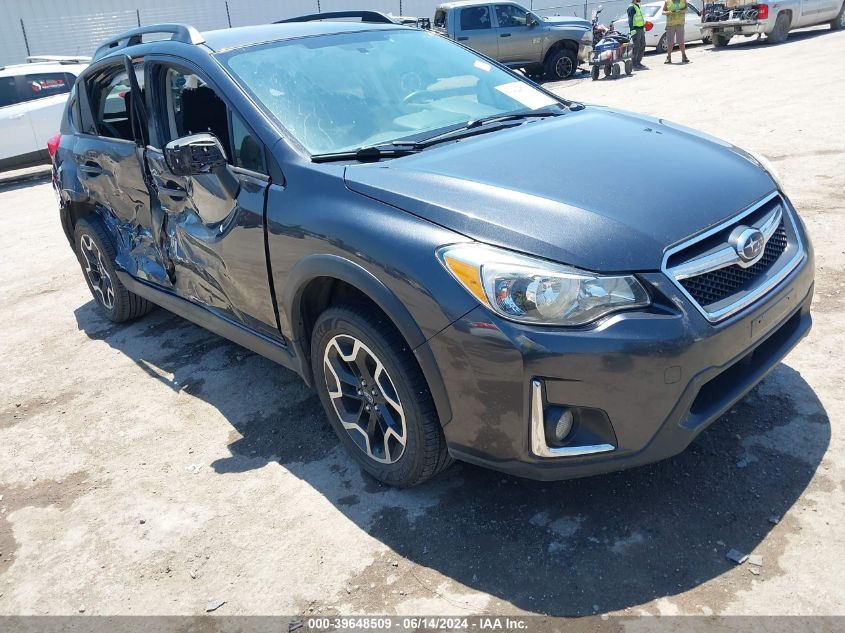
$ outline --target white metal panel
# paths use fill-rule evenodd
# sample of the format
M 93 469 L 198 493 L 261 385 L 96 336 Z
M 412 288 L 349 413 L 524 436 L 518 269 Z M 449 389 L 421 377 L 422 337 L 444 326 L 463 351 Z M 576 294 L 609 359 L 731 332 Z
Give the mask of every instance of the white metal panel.
M 283 3 L 276 0 L 228 0 L 232 24 L 232 27 L 269 23 L 288 18 L 318 12 L 318 0 L 287 0 Z
M 141 21 L 142 25 L 172 22 L 189 24 L 201 31 L 228 28 L 229 24 L 227 16 L 226 3 L 222 0 L 216 0 L 212 2 L 195 3 L 173 0 L 167 2 L 147 0 L 140 10 Z
M 59 15 L 43 16 L 36 20 L 31 18 L 25 22 L 27 26 L 27 35 L 32 55 L 46 54 L 69 55 L 91 55 L 100 43 L 109 37 L 137 26 L 137 13 L 133 10 L 119 12 L 66 16 Z
M 321 12 L 359 10 L 364 9 L 399 15 L 399 0 L 320 0 L 320 4 Z

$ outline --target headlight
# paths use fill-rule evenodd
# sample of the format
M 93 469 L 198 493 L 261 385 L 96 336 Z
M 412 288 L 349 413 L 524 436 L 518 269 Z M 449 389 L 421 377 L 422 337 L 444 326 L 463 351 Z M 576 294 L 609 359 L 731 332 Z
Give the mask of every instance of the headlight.
M 777 170 L 769 160 L 764 156 L 755 152 L 746 152 L 753 158 L 764 171 L 766 171 L 775 183 L 780 191 L 784 192 L 783 183 Z
M 637 279 L 630 275 L 601 275 L 479 244 L 448 245 L 437 250 L 437 255 L 441 262 L 458 281 L 484 305 L 501 316 L 514 321 L 533 324 L 575 326 L 588 323 L 617 310 L 648 306 L 650 302 L 647 292 Z

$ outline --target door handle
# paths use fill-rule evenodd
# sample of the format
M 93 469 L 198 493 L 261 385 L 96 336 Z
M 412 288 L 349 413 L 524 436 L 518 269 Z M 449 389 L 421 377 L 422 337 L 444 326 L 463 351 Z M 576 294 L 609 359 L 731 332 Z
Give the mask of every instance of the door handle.
M 100 175 L 104 172 L 101 166 L 95 162 L 91 161 L 87 161 L 81 165 L 80 164 L 79 170 L 83 173 L 89 176 L 95 177 Z
M 164 195 L 171 198 L 184 198 L 187 194 L 187 190 L 179 186 L 168 186 L 156 185 L 156 190 L 160 195 Z
M 509 33 L 504 33 L 499 35 L 503 38 L 507 37 L 509 37 L 512 35 Z
M 20 114 L 18 114 L 10 116 L 9 118 L 13 120 L 18 120 L 24 118 L 25 115 L 22 113 Z
M 458 41 L 465 41 L 469 40 L 469 37 L 465 36 L 462 36 L 457 38 Z

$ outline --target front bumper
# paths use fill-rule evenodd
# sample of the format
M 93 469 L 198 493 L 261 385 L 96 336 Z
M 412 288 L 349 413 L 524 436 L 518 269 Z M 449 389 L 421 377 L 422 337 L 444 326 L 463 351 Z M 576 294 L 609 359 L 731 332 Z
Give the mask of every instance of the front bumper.
M 580 63 L 584 63 L 588 62 L 591 56 L 593 48 L 592 44 L 580 44 L 578 52 L 578 60 Z
M 696 436 L 764 378 L 811 328 L 810 304 L 813 292 L 813 254 L 809 243 L 803 261 L 762 300 L 719 324 L 710 324 L 661 272 L 639 275 L 650 286 L 656 302 L 649 310 L 620 313 L 589 329 L 575 330 L 531 327 L 508 322 L 480 306 L 428 341 L 445 383 L 453 417 L 443 428 L 451 454 L 459 459 L 525 477 L 548 480 L 571 478 L 618 470 L 657 461 L 683 451 Z M 612 445 L 610 450 L 542 458 L 532 447 L 532 398 L 537 406 L 536 382 L 540 381 L 542 403 L 604 412 L 611 427 L 589 444 L 593 446 Z

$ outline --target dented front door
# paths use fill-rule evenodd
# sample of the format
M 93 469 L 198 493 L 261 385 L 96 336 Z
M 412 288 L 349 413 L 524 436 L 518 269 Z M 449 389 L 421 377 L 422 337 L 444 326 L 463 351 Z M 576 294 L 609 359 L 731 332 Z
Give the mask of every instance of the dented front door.
M 229 165 L 215 168 L 211 173 L 186 177 L 174 175 L 168 167 L 162 151 L 148 147 L 146 158 L 155 194 L 152 206 L 159 208 L 163 217 L 163 224 L 160 236 L 162 253 L 167 263 L 170 280 L 176 293 L 183 298 L 202 305 L 227 318 L 275 338 L 279 337 L 269 284 L 264 242 L 264 205 L 268 182 L 259 176 L 243 173 Z

